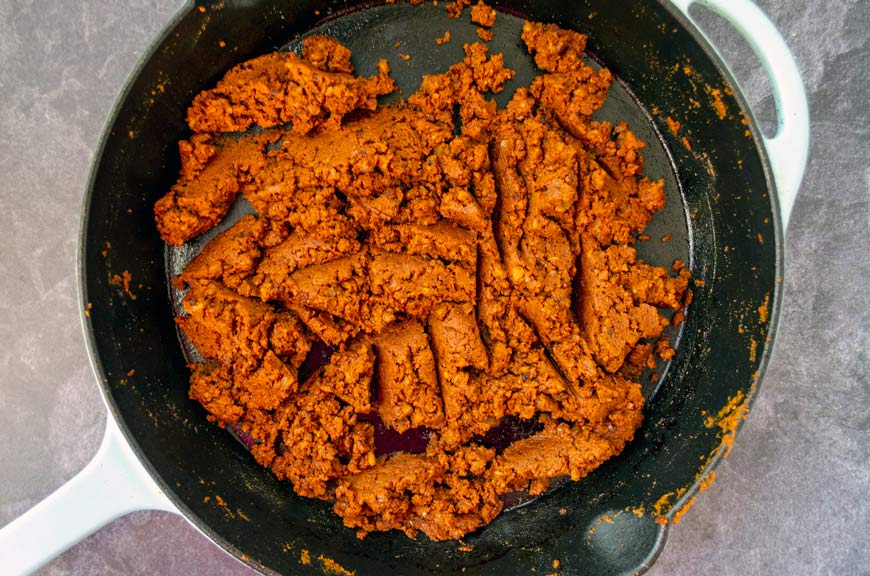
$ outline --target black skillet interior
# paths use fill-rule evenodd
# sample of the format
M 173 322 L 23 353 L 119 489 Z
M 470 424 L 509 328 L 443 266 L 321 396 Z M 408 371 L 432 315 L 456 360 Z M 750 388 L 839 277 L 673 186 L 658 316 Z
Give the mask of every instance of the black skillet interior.
M 166 253 L 153 224 L 153 202 L 172 185 L 178 173 L 177 141 L 187 135 L 184 113 L 194 94 L 212 85 L 233 65 L 258 54 L 297 44 L 300 33 L 331 33 L 352 48 L 358 73 L 371 74 L 377 58 L 386 56 L 405 95 L 415 90 L 423 73 L 440 72 L 462 57 L 461 43 L 477 40 L 467 12 L 461 21 L 448 20 L 443 5 L 328 6 L 313 2 L 225 2 L 185 8 L 132 79 L 117 109 L 92 179 L 83 232 L 83 288 L 93 351 L 112 407 L 137 452 L 179 508 L 212 539 L 256 568 L 284 573 L 321 573 L 342 566 L 357 573 L 507 573 L 550 572 L 558 559 L 560 574 L 634 573 L 652 563 L 667 530 L 655 520 L 658 513 L 670 517 L 691 495 L 703 472 L 716 462 L 728 438 L 714 416 L 752 396 L 766 359 L 779 301 L 780 235 L 763 156 L 757 145 L 757 131 L 727 73 L 672 12 L 656 3 L 592 1 L 506 4 L 497 19 L 491 52 L 505 52 L 506 62 L 519 73 L 507 90 L 529 83 L 534 67 L 519 42 L 520 15 L 589 33 L 589 51 L 620 79 L 600 117 L 625 120 L 646 143 L 646 173 L 666 180 L 668 206 L 646 229 L 652 240 L 637 245 L 643 258 L 667 266 L 677 257 L 688 263 L 700 284 L 679 338 L 678 353 L 657 384 L 646 381 L 646 422 L 625 452 L 587 477 L 508 512 L 460 543 L 411 540 L 398 533 L 374 534 L 360 542 L 325 503 L 300 498 L 258 465 L 229 434 L 206 422 L 202 409 L 186 397 L 188 370 L 173 322 L 167 276 L 198 250 L 204 238 L 183 249 Z M 440 47 L 433 41 L 449 28 L 453 40 Z M 130 274 L 129 292 L 113 277 Z M 667 117 L 681 123 L 676 135 L 669 130 Z M 771 313 L 760 319 L 759 307 Z

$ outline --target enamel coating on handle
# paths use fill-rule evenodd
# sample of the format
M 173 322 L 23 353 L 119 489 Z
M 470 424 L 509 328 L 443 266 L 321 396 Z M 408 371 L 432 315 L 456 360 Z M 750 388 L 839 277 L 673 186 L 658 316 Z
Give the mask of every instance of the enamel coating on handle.
M 0 556 L 3 574 L 18 575 L 31 573 L 68 548 L 115 519 L 132 511 L 153 509 L 175 512 L 175 508 L 157 486 L 132 451 L 109 413 L 104 437 L 98 452 L 87 466 L 70 480 L 23 515 L 0 529 Z
M 783 230 L 787 228 L 789 219 L 800 185 L 806 164 L 809 146 L 809 113 L 805 90 L 795 59 L 775 26 L 751 0 L 672 0 L 673 4 L 694 24 L 688 9 L 694 4 L 701 5 L 723 17 L 741 34 L 759 59 L 769 78 L 778 116 L 776 133 L 771 137 L 762 137 L 769 158 L 778 194 Z

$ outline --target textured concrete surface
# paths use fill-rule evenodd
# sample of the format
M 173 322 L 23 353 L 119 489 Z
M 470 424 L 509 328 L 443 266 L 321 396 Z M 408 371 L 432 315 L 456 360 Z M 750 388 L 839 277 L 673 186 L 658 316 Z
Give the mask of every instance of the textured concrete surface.
M 866 241 L 870 218 L 870 115 L 866 96 L 870 78 L 870 1 L 765 0 L 760 3 L 782 31 L 799 62 L 812 106 L 812 149 L 807 173 L 791 219 L 787 241 L 786 299 L 776 351 L 760 395 L 729 459 L 717 470 L 717 481 L 671 531 L 670 541 L 651 574 L 870 574 L 870 505 L 870 288 L 870 255 Z M 79 323 L 75 291 L 75 254 L 80 205 L 98 139 L 123 82 L 145 49 L 180 6 L 179 0 L 46 2 L 0 0 L 0 344 L 0 526 L 22 513 L 79 471 L 95 452 L 104 426 L 104 410 L 89 366 Z M 54 560 L 41 573 L 55 575 L 86 574 L 251 574 L 175 515 L 138 512 L 118 520 Z M 757 114 L 770 126 L 775 113 L 763 73 L 746 46 L 717 18 L 702 16 L 703 24 L 733 68 Z

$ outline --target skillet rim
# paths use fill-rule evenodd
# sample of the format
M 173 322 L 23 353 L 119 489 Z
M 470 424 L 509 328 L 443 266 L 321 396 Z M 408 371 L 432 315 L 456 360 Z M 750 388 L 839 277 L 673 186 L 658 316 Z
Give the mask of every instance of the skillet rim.
M 185 0 L 142 53 L 128 73 L 108 115 L 94 154 L 81 208 L 76 255 L 77 292 L 80 318 L 89 361 L 99 386 L 102 399 L 108 411 L 107 418 L 113 418 L 125 442 L 155 484 L 189 523 L 209 540 L 240 562 L 262 574 L 275 575 L 279 573 L 251 558 L 214 531 L 207 522 L 189 508 L 151 463 L 126 423 L 112 394 L 107 375 L 99 358 L 100 347 L 96 341 L 92 319 L 85 314 L 89 302 L 86 266 L 88 251 L 88 229 L 96 182 L 102 166 L 108 140 L 116 125 L 121 109 L 133 95 L 132 88 L 148 64 L 182 21 L 197 5 L 195 0 Z M 733 90 L 733 96 L 752 136 L 752 148 L 758 155 L 765 178 L 774 230 L 775 278 L 782 280 L 785 266 L 784 228 L 781 218 L 778 188 L 774 179 L 769 156 L 763 142 L 762 131 L 738 83 L 725 62 L 700 28 L 669 0 L 655 0 L 655 4 L 667 11 L 682 27 L 700 48 L 721 77 Z M 775 281 L 771 291 L 768 337 L 758 364 L 757 378 L 746 394 L 746 409 L 750 412 L 762 386 L 775 346 L 780 321 L 784 286 L 781 281 Z M 661 528 L 652 548 L 635 573 L 642 574 L 654 564 L 667 542 L 671 522 Z M 666 515 L 670 520 L 683 502 L 697 494 L 701 478 L 697 479 Z M 722 449 L 706 463 L 705 471 L 713 471 L 724 458 Z M 318 26 L 347 12 L 341 11 L 319 21 Z M 735 438 L 744 425 L 744 419 L 739 419 L 735 432 Z M 361 2 L 362 10 L 382 3 Z

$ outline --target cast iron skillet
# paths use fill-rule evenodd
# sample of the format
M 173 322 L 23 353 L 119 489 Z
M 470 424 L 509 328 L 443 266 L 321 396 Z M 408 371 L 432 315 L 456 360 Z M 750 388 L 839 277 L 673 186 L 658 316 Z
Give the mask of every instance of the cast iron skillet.
M 722 407 L 741 407 L 754 393 L 767 359 L 781 299 L 782 233 L 772 178 L 758 130 L 725 67 L 681 15 L 659 3 L 601 0 L 500 3 L 493 52 L 505 51 L 507 64 L 519 71 L 510 88 L 527 84 L 533 69 L 518 40 L 519 15 L 589 33 L 589 52 L 620 78 L 602 118 L 625 118 L 648 145 L 645 155 L 648 175 L 666 179 L 668 206 L 646 230 L 653 239 L 639 246 L 644 258 L 668 266 L 675 257 L 686 261 L 699 285 L 680 334 L 671 334 L 678 352 L 657 383 L 646 380 L 645 423 L 625 451 L 580 482 L 567 485 L 505 514 L 459 543 L 409 539 L 400 533 L 374 534 L 361 541 L 332 513 L 330 504 L 301 498 L 257 464 L 228 433 L 206 422 L 204 410 L 187 397 L 189 373 L 173 320 L 167 273 L 197 247 L 170 255 L 154 229 L 153 202 L 170 188 L 178 173 L 177 141 L 189 134 L 184 121 L 186 107 L 197 92 L 213 85 L 234 63 L 297 42 L 300 34 L 318 31 L 334 35 L 352 48 L 358 73 L 371 74 L 377 57 L 387 57 L 405 94 L 414 91 L 423 72 L 439 72 L 461 58 L 461 42 L 477 40 L 467 14 L 461 23 L 447 19 L 443 7 L 331 2 L 227 1 L 185 11 L 166 32 L 127 89 L 105 140 L 93 177 L 83 230 L 83 302 L 92 304 L 86 323 L 108 404 L 135 452 L 169 498 L 198 528 L 226 550 L 262 572 L 320 573 L 337 565 L 358 574 L 467 573 L 507 574 L 548 573 L 558 558 L 560 573 L 607 574 L 641 572 L 653 562 L 665 539 L 665 522 L 727 449 L 727 434 L 716 422 Z M 126 271 L 135 300 L 111 279 Z M 454 40 L 439 48 L 433 40 L 450 28 Z M 682 124 L 677 136 L 666 129 L 668 115 Z M 713 104 L 717 97 L 726 109 L 721 118 Z M 759 319 L 759 306 L 770 312 Z

